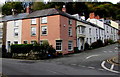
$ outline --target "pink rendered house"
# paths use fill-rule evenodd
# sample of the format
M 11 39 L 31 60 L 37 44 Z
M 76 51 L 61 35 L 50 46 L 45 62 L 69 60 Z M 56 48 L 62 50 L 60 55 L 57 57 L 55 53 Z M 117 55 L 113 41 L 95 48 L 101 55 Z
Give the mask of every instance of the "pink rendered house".
M 23 19 L 22 26 L 22 43 L 26 43 L 31 44 L 29 43 L 34 43 L 34 41 L 37 41 L 38 43 L 42 43 L 42 41 L 47 40 L 51 46 L 52 45 L 55 48 L 57 52 L 64 53 L 62 54 L 73 53 L 74 51 L 74 47 L 76 47 L 76 19 L 72 16 L 69 14 L 65 12 L 65 8 L 63 8 L 63 11 L 57 10 L 59 9 L 52 8 L 50 9 L 41 10 L 30 13 L 26 19 Z

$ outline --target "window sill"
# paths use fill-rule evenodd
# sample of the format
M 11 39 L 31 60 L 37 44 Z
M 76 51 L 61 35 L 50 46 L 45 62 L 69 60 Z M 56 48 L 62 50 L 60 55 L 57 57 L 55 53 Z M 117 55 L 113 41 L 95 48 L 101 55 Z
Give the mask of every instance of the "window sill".
M 62 50 L 55 50 L 58 52 L 62 52 Z
M 48 24 L 46 23 L 40 23 L 43 24 Z
M 37 35 L 31 35 L 31 37 L 35 37 Z
M 30 24 L 33 25 L 38 25 L 36 24 Z
M 47 36 L 47 34 L 43 34 L 40 36 Z

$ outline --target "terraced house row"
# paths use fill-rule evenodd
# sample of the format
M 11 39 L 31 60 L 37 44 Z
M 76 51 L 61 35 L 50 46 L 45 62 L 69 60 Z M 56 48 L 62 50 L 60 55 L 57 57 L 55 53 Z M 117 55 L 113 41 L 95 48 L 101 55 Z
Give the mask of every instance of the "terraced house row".
M 117 42 L 118 36 L 117 34 L 119 29 L 118 28 L 119 24 L 114 21 L 110 20 L 105 20 L 98 17 L 100 16 L 95 16 L 94 13 L 91 13 L 89 18 L 86 21 L 84 17 L 77 15 L 79 14 L 71 15 L 67 13 L 66 14 L 66 10 L 65 6 L 63 6 L 62 11 L 54 8 L 47 9 L 35 11 L 30 13 L 29 7 L 26 8 L 26 13 L 15 14 L 13 10 L 13 15 L 5 16 L 1 17 L 0 22 L 0 34 L 1 39 L 0 44 L 6 47 L 6 48 L 9 53 L 10 45 L 13 44 L 32 44 L 36 41 L 41 44 L 42 44 L 44 40 L 48 41 L 50 45 L 51 45 L 55 48 L 57 52 L 62 52 L 63 54 L 72 53 L 74 52 L 74 47 L 78 47 L 79 50 L 83 50 L 84 49 L 84 45 L 86 42 L 90 44 L 91 44 L 97 40 L 100 39 L 104 42 L 105 39 L 112 39 Z

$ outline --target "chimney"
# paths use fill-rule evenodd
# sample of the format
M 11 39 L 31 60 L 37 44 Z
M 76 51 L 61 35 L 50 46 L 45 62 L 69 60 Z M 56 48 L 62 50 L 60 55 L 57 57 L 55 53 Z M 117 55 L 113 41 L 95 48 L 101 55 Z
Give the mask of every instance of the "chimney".
M 94 17 L 96 18 L 94 19 L 100 19 L 100 16 L 98 15 Z
M 26 8 L 26 13 L 30 13 L 30 7 L 28 5 Z
M 90 20 L 91 19 L 95 18 L 95 14 L 94 13 L 90 13 L 89 16 Z
M 66 8 L 64 4 L 62 10 L 64 12 L 66 12 Z
M 12 15 L 15 15 L 15 9 L 12 9 Z

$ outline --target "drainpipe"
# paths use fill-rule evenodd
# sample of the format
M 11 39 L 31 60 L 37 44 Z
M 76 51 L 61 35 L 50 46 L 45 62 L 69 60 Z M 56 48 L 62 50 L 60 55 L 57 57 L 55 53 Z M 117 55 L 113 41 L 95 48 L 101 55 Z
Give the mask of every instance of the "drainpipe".
M 40 44 L 40 18 L 38 18 L 38 44 Z

